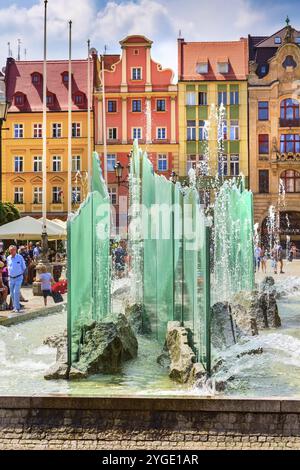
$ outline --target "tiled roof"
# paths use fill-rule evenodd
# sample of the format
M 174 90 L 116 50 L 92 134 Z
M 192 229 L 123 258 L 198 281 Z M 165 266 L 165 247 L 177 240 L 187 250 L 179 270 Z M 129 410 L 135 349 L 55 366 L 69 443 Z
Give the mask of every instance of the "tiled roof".
M 178 48 L 182 47 L 182 68 L 179 74 L 181 80 L 218 80 L 222 81 L 229 80 L 246 80 L 248 72 L 248 40 L 243 38 L 239 41 L 225 42 L 189 42 L 179 41 Z M 196 69 L 197 63 L 201 62 L 204 56 L 208 58 L 208 74 L 203 74 L 197 73 Z M 229 73 L 224 74 L 218 73 L 218 63 L 228 59 L 229 65 Z
M 12 103 L 8 112 L 32 112 L 42 111 L 43 81 L 42 82 L 43 68 L 43 61 L 16 61 L 9 57 L 7 60 L 5 80 L 6 84 L 7 99 Z M 68 71 L 68 61 L 64 60 L 59 60 L 55 61 L 47 61 L 47 92 L 54 95 L 54 100 L 53 104 L 47 108 L 52 111 L 67 111 L 68 107 L 68 85 L 63 83 L 62 74 Z M 87 109 L 87 60 L 72 60 L 72 74 L 73 78 L 72 83 L 73 104 L 72 108 L 74 111 Z M 18 92 L 24 93 L 25 97 L 23 106 L 16 106 L 14 102 L 14 94 Z M 77 105 L 74 101 L 74 95 L 78 93 L 83 95 L 83 103 Z M 41 80 L 36 85 L 32 81 L 32 74 L 36 72 L 40 74 Z M 91 59 L 91 85 L 92 87 L 93 67 L 93 62 Z
M 112 70 L 112 66 L 120 60 L 120 55 L 118 54 L 111 54 L 109 55 L 104 55 L 104 57 L 105 70 Z M 101 60 L 103 57 L 103 56 L 101 56 Z

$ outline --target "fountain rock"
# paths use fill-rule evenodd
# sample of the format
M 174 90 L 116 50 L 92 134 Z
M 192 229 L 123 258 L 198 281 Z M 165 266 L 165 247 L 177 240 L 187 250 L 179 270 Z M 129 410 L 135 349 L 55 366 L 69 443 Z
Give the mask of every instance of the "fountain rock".
M 129 323 L 133 330 L 137 334 L 149 334 L 152 332 L 150 319 L 146 313 L 142 304 L 133 304 L 125 308 L 125 315 Z
M 196 357 L 192 347 L 192 333 L 190 329 L 183 327 L 181 327 L 179 322 L 169 322 L 167 330 L 166 340 L 163 352 L 157 360 L 158 363 L 165 366 L 169 365 L 169 377 L 178 383 L 194 383 L 206 374 L 206 373 L 202 365 L 196 362 Z
M 212 346 L 216 349 L 220 350 L 225 349 L 234 345 L 237 341 L 243 334 L 243 331 L 240 329 L 232 315 L 231 306 L 228 302 L 217 302 L 211 309 L 211 338 Z
M 258 334 L 258 330 L 269 328 L 278 328 L 281 326 L 281 322 L 278 310 L 275 293 L 276 292 L 254 291 L 250 293 L 240 293 L 235 295 L 231 304 L 231 308 L 232 314 L 238 325 L 243 330 L 245 334 L 251 334 L 247 329 L 248 320 L 246 320 L 247 315 L 252 321 L 252 335 Z
M 120 314 L 115 322 L 94 322 L 83 329 L 82 342 L 80 350 L 80 357 L 78 362 L 74 364 L 74 367 L 85 374 L 89 375 L 99 373 L 114 373 L 120 370 L 122 363 L 137 356 L 138 344 L 137 340 L 132 329 L 124 315 Z

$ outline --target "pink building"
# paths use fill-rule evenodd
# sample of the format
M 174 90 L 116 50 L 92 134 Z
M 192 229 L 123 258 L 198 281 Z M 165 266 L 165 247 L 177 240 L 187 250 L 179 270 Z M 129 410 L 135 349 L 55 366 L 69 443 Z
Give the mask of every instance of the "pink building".
M 151 51 L 152 41 L 142 36 L 130 36 L 119 42 L 123 51 L 121 55 L 102 55 L 97 65 L 98 72 L 94 106 L 95 112 L 95 145 L 98 153 L 103 159 L 104 135 L 103 117 L 102 66 L 104 61 L 105 107 L 106 129 L 108 182 L 112 202 L 119 213 L 119 205 L 123 205 L 120 198 L 128 193 L 126 182 L 128 174 L 128 156 L 132 147 L 133 140 L 137 138 L 142 148 L 146 150 L 156 171 L 169 177 L 173 169 L 177 169 L 178 163 L 178 136 L 177 85 L 173 83 L 173 70 L 165 69 L 151 58 Z M 125 182 L 118 185 L 114 168 L 119 161 L 124 169 L 121 180 Z M 115 223 L 119 224 L 118 215 Z

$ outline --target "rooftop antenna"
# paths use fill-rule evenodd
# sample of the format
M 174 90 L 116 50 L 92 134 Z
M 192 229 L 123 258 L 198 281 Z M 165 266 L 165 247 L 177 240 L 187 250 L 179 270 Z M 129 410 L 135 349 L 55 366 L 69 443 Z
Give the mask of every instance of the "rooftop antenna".
M 24 59 L 26 62 L 27 54 L 27 50 L 25 47 L 24 52 Z
M 7 43 L 8 49 L 8 57 L 12 57 L 11 43 L 9 42 Z
M 18 51 L 17 60 L 20 61 L 21 55 L 21 39 L 18 39 Z
M 182 32 L 180 28 L 179 30 L 178 37 L 181 38 L 182 36 Z
M 291 25 L 290 24 L 290 19 L 288 15 L 287 14 L 286 21 L 287 26 Z

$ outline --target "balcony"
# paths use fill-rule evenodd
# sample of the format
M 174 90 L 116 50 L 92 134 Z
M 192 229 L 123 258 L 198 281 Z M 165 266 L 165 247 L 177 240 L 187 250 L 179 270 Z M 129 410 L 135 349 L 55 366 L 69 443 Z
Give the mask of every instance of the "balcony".
M 284 119 L 280 118 L 279 121 L 279 127 L 282 128 L 295 128 L 300 127 L 300 118 L 294 119 Z
M 275 158 L 272 158 L 272 163 L 277 163 L 275 164 L 282 163 L 295 163 L 299 164 L 300 162 L 300 153 L 291 153 L 293 152 L 283 153 L 278 152 L 275 154 Z

